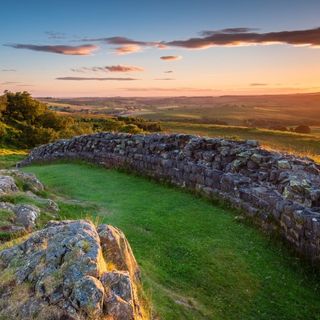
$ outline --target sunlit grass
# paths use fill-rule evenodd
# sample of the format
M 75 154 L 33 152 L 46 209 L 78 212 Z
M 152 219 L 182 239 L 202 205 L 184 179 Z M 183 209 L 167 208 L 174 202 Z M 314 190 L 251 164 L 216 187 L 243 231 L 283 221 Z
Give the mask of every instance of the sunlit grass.
M 0 169 L 5 168 L 9 168 L 15 166 L 15 164 L 23 159 L 28 153 L 28 152 L 29 151 L 20 149 L 12 148 L 5 146 L 0 146 Z
M 87 216 L 99 217 L 99 222 L 109 223 L 122 229 L 129 240 L 142 271 L 142 277 L 147 296 L 151 298 L 155 309 L 162 319 L 171 320 L 182 319 L 255 320 L 318 319 L 320 313 L 319 288 L 320 278 L 318 274 L 298 259 L 291 255 L 284 246 L 267 237 L 253 227 L 239 222 L 229 209 L 214 205 L 208 201 L 172 187 L 161 185 L 144 178 L 84 164 L 59 164 L 31 166 L 23 170 L 34 172 L 46 184 L 50 191 L 58 194 L 65 201 L 59 202 L 62 217 L 74 219 Z M 81 207 L 81 203 L 87 204 Z

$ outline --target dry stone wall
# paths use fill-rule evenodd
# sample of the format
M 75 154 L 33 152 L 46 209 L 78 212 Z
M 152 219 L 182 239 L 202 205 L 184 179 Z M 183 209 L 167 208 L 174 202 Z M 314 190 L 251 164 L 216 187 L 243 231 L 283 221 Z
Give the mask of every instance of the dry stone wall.
M 203 138 L 195 136 L 182 134 L 166 135 L 159 134 L 145 135 L 137 135 L 109 133 L 81 136 L 68 140 L 62 140 L 35 148 L 30 154 L 20 165 L 26 165 L 36 162 L 52 161 L 63 159 L 81 159 L 108 167 L 128 169 L 135 172 L 191 190 L 199 192 L 211 198 L 220 198 L 226 200 L 267 231 L 279 233 L 294 249 L 314 262 L 319 262 L 320 258 L 320 166 L 308 158 L 299 158 L 289 155 L 267 151 L 259 147 L 257 142 L 253 140 L 243 141 L 234 141 L 216 138 Z

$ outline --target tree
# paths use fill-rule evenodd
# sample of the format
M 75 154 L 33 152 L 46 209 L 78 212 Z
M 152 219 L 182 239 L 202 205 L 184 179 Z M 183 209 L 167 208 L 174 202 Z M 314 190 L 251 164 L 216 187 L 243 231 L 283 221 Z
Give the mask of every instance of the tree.
M 32 98 L 28 92 L 20 92 L 14 93 L 8 92 L 4 95 L 7 101 L 6 109 L 3 111 L 3 115 L 6 121 L 23 121 L 30 124 L 34 124 L 37 118 L 47 110 L 47 106 L 44 104 Z

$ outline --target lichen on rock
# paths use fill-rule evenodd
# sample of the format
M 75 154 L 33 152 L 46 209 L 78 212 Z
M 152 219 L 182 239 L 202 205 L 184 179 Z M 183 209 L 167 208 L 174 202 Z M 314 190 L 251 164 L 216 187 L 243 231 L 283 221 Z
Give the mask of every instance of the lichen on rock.
M 117 320 L 132 319 L 143 319 L 136 288 L 140 285 L 138 279 L 130 274 L 129 270 L 108 270 L 108 261 L 103 252 L 108 244 L 101 239 L 96 228 L 90 221 L 79 220 L 77 221 L 52 221 L 43 229 L 32 233 L 29 238 L 20 244 L 0 252 L 0 283 L 2 287 L 0 291 L 0 301 L 7 300 L 0 309 L 0 317 L 10 317 L 16 319 L 72 319 L 76 320 L 91 319 L 112 319 Z M 108 237 L 120 239 L 125 246 L 111 246 L 107 249 L 112 252 L 111 257 L 125 257 L 124 261 L 132 261 L 131 265 L 121 265 L 132 271 L 132 265 L 138 268 L 130 248 L 122 232 L 110 226 L 102 225 L 98 230 L 108 230 Z M 27 287 L 24 293 L 24 298 L 18 302 L 14 294 L 18 287 Z M 46 314 L 45 310 L 50 310 L 50 316 Z M 10 273 L 10 277 L 2 277 Z

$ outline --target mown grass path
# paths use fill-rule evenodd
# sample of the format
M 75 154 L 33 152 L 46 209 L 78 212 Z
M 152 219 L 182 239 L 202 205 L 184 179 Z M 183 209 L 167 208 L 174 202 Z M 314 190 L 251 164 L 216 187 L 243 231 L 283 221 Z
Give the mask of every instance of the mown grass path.
M 271 240 L 254 228 L 237 221 L 233 212 L 175 188 L 158 184 L 145 178 L 84 164 L 60 164 L 38 165 L 23 169 L 35 173 L 46 185 L 51 192 L 95 205 L 89 213 L 71 205 L 61 205 L 64 217 L 78 218 L 86 214 L 99 215 L 100 222 L 110 223 L 121 228 L 129 240 L 142 270 L 144 285 L 161 319 L 213 319 L 217 320 L 298 319 L 320 319 L 320 277 L 293 256 L 289 254 L 285 247 Z

